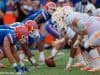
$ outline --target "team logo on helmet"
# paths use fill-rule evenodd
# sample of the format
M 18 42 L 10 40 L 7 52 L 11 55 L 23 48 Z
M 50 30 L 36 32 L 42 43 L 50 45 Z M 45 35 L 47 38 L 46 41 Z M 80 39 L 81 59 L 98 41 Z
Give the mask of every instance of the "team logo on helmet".
M 25 22 L 25 25 L 28 29 L 28 31 L 32 31 L 33 30 L 38 29 L 38 27 L 35 21 L 31 20 L 29 20 Z
M 44 9 L 48 11 L 51 15 L 55 12 L 53 11 L 56 11 L 56 4 L 53 2 L 48 2 L 44 7 Z
M 17 39 L 22 39 L 24 37 L 22 36 L 27 36 L 28 34 L 28 29 L 24 26 L 17 26 L 15 29 L 15 31 Z

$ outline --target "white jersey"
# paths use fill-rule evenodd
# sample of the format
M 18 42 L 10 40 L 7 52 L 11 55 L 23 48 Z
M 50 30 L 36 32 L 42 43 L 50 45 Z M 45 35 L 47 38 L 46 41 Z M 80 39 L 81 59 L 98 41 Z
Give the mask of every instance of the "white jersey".
M 95 32 L 100 30 L 100 17 L 91 16 L 90 18 L 89 16 L 88 22 L 85 23 L 85 25 L 89 34 L 90 35 Z
M 87 22 L 87 20 L 89 17 L 89 15 L 84 13 L 73 12 L 69 14 L 68 15 L 66 19 L 66 23 L 69 25 L 71 25 L 75 18 L 77 18 L 85 22 Z
M 95 23 L 93 22 L 100 21 L 100 17 L 95 16 L 91 16 L 88 18 L 88 22 Z
M 92 15 L 95 16 L 99 16 L 100 18 L 100 8 L 96 9 L 95 11 L 93 11 Z
M 95 31 L 94 33 L 90 35 L 87 41 L 85 42 L 84 47 L 87 48 L 90 46 L 88 45 L 96 46 L 100 46 L 100 31 Z
M 71 28 L 80 33 L 86 28 L 84 24 L 84 23 L 88 22 L 89 15 L 87 14 L 80 13 L 76 12 L 73 12 L 69 14 L 68 15 L 66 19 L 66 24 L 70 25 Z M 73 24 L 73 20 L 74 22 L 75 18 L 79 19 L 79 23 L 78 21 L 77 26 L 76 28 Z
M 67 24 L 71 26 L 70 27 L 79 33 L 81 33 L 85 28 L 89 33 L 90 34 L 98 30 L 100 30 L 100 17 L 90 16 L 86 14 L 79 13 L 73 12 L 75 13 L 71 13 L 67 16 L 66 21 Z M 73 24 L 73 20 L 74 22 L 75 18 L 79 19 L 79 23 L 78 21 L 77 26 L 76 28 Z
M 100 46 L 100 17 L 92 16 L 91 16 L 88 21 L 85 25 L 87 29 L 88 33 L 88 39 L 85 43 L 85 46 L 89 46 L 89 44 L 92 44 L 94 46 Z
M 69 26 L 66 31 L 66 35 L 69 40 L 73 39 L 76 33 L 75 34 L 75 30 L 74 32 Z
M 97 22 L 94 23 L 96 24 L 90 23 L 85 24 L 89 35 L 93 34 L 95 31 L 99 31 L 100 29 L 100 24 L 99 26 L 100 22 L 97 21 Z

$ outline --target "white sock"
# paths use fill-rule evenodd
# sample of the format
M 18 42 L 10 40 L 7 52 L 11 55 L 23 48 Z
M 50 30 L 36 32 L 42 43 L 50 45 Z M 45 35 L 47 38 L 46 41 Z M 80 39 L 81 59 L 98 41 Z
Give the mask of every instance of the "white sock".
M 30 59 L 34 65 L 35 62 L 36 64 L 36 59 L 35 61 L 34 57 L 31 57 Z
M 0 60 L 0 64 L 2 64 L 2 62 Z
M 51 52 L 51 56 L 55 57 L 54 56 L 56 55 L 57 51 L 54 47 Z
M 12 64 L 13 67 L 16 67 L 17 65 L 17 63 Z
M 96 49 L 92 49 L 89 53 L 90 57 L 93 59 L 92 62 L 94 68 L 98 68 L 96 67 L 100 68 L 100 58 L 99 60 L 100 56 L 97 50 Z
M 19 65 L 23 67 L 24 65 L 25 64 L 21 61 L 20 60 Z
M 21 61 L 25 58 L 25 54 L 23 53 L 22 52 L 19 56 Z
M 74 58 L 70 57 L 69 58 L 67 65 L 68 67 L 68 65 L 72 65 L 73 59 Z
M 86 63 L 81 53 L 79 53 L 79 55 L 78 53 L 76 57 L 78 61 L 78 62 L 84 64 L 82 65 L 86 65 Z
M 43 51 L 39 53 L 39 59 L 43 61 L 45 60 L 44 52 Z

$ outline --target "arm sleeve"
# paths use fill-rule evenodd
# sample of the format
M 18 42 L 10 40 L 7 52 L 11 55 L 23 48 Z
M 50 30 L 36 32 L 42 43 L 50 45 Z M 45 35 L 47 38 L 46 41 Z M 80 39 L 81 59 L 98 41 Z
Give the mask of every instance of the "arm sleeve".
M 48 24 L 46 24 L 45 27 L 46 31 L 52 35 L 53 37 L 58 38 L 60 37 L 60 33 L 55 29 L 54 29 L 52 25 Z

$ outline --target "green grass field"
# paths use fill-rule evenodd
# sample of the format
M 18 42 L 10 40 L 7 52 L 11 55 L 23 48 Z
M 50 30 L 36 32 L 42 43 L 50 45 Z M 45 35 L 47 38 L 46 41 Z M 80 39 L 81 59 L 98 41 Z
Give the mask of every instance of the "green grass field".
M 44 64 L 39 62 L 40 66 L 40 68 L 38 69 L 33 69 L 33 68 L 30 64 L 29 62 L 25 62 L 25 64 L 29 69 L 30 71 L 24 74 L 27 75 L 100 75 L 100 73 L 98 72 L 91 73 L 91 72 L 80 71 L 79 68 L 73 68 L 72 71 L 68 72 L 70 71 L 66 71 L 64 70 L 66 62 L 68 62 L 65 60 L 68 60 L 69 52 L 70 51 L 66 49 L 62 51 L 64 52 L 64 54 L 59 56 L 56 56 L 55 60 L 56 62 L 56 67 L 52 68 L 48 67 Z M 10 65 L 11 64 L 9 64 L 7 59 L 5 59 L 2 61 L 6 64 L 7 64 L 8 67 L 6 68 L 0 69 L 0 75 L 17 75 L 14 70 Z M 33 51 L 34 55 L 35 53 L 35 58 L 38 59 L 38 52 L 37 51 Z M 45 50 L 45 55 L 48 56 L 49 56 L 50 52 L 50 50 Z

